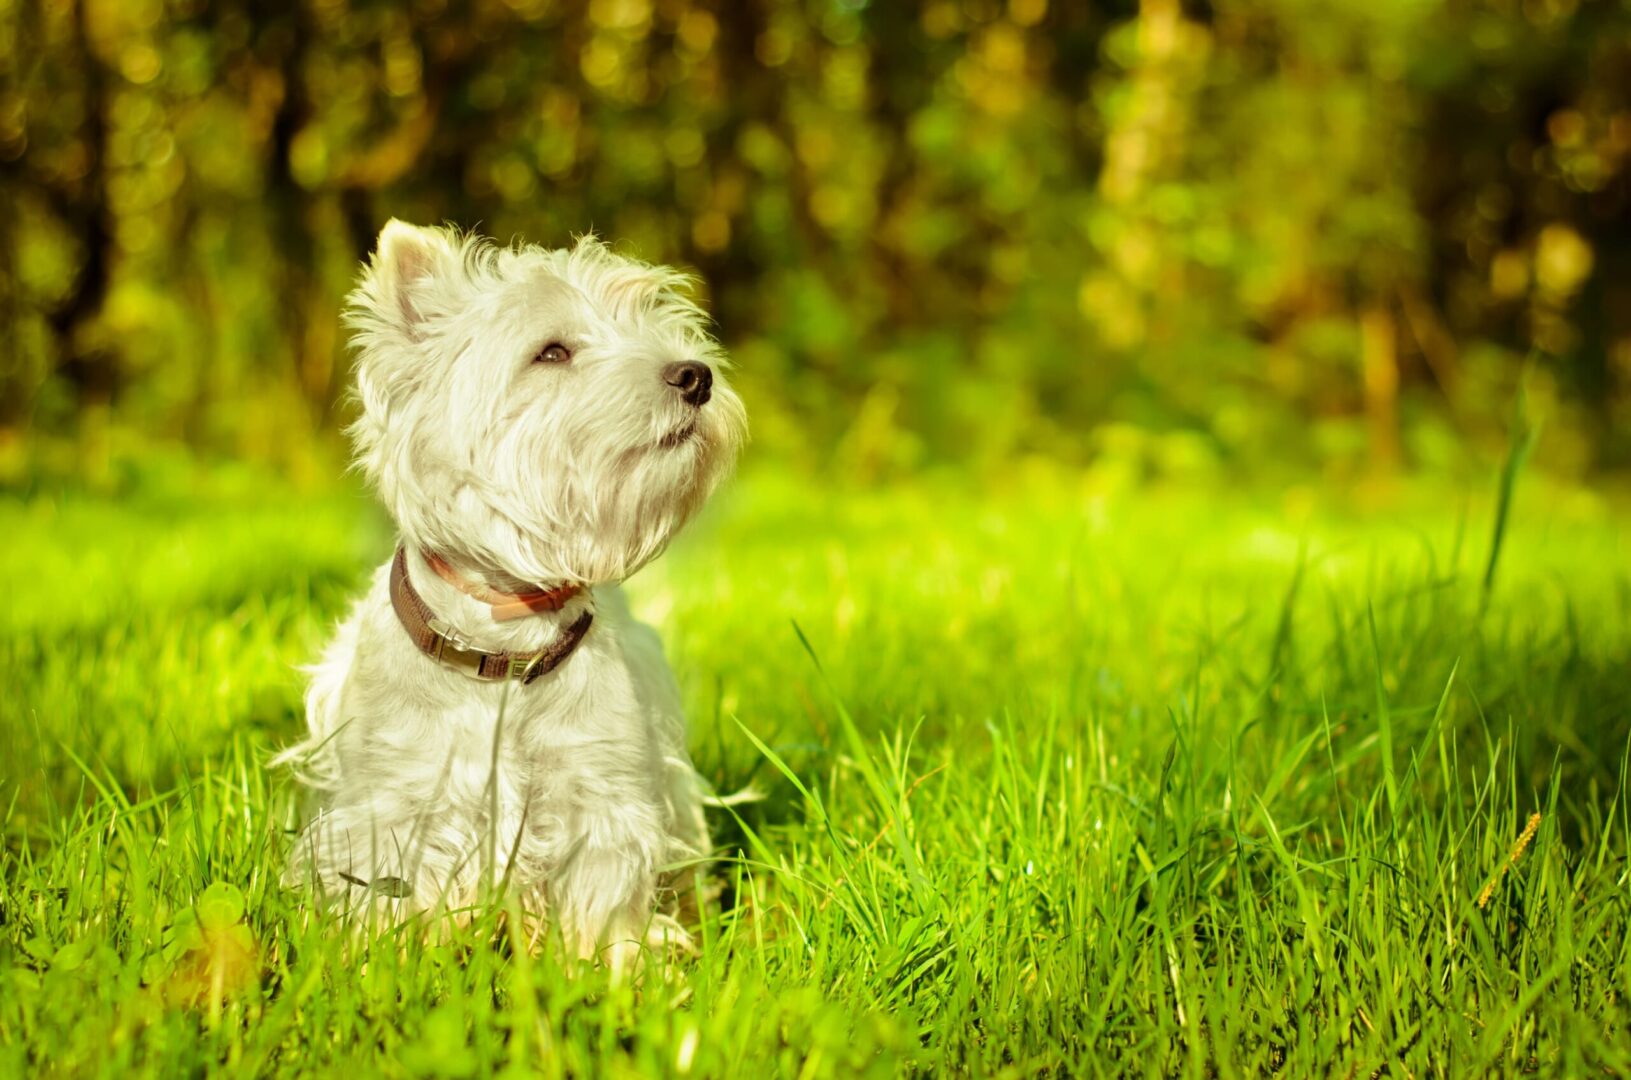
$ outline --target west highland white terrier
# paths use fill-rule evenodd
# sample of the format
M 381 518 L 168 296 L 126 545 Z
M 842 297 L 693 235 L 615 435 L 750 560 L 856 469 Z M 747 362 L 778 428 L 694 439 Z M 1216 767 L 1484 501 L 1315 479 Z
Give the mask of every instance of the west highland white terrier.
M 283 754 L 320 793 L 321 808 L 296 843 L 288 874 L 346 912 L 371 918 L 459 914 L 500 885 L 563 934 L 570 949 L 623 966 L 647 943 L 684 934 L 663 909 L 668 871 L 708 854 L 702 786 L 689 758 L 678 690 L 655 631 L 633 619 L 618 583 L 660 553 L 729 471 L 745 435 L 745 410 L 725 379 L 726 361 L 679 273 L 621 256 L 591 237 L 568 249 L 501 248 L 477 237 L 390 221 L 349 302 L 361 415 L 352 430 L 357 462 L 400 528 L 400 540 L 313 669 L 306 704 L 309 739 Z

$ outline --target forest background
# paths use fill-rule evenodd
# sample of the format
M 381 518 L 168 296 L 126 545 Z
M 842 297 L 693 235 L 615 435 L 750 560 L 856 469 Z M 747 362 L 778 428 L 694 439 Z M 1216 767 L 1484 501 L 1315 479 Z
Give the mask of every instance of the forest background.
M 110 490 L 198 455 L 262 462 L 295 480 L 333 475 L 348 365 L 338 312 L 357 268 L 389 215 L 557 245 L 590 228 L 636 256 L 690 268 L 730 350 L 755 424 L 754 461 L 873 482 L 940 465 L 983 477 L 1023 460 L 1107 466 L 1134 478 L 1311 472 L 1333 480 L 1416 471 L 1485 478 L 1509 438 L 1515 401 L 1548 425 L 1536 459 L 1553 474 L 1580 480 L 1631 462 L 1631 7 L 1617 0 L 1082 2 L 550 0 L 298 0 L 0 0 L 0 483 L 16 490 L 64 480 Z

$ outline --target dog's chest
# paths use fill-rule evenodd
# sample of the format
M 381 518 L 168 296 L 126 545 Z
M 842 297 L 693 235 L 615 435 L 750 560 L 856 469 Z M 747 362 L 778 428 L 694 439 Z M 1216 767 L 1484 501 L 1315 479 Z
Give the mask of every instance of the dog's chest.
M 618 768 L 646 757 L 651 730 L 633 675 L 616 640 L 616 621 L 607 619 L 558 670 L 532 684 L 478 681 L 419 655 L 397 626 L 380 618 L 358 658 L 345 710 L 359 723 L 371 750 L 415 761 L 417 769 L 446 768 L 461 789 L 495 774 L 514 776 L 520 782 L 540 782 L 548 772 L 574 773 L 600 768 Z

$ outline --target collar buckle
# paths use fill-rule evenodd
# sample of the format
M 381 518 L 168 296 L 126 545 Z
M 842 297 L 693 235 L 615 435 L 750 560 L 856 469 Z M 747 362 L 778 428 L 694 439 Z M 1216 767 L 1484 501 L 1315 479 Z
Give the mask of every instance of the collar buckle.
M 428 626 L 434 633 L 438 635 L 444 645 L 452 645 L 456 650 L 464 651 L 470 648 L 471 642 L 448 622 L 444 619 L 438 617 L 428 620 Z
M 428 621 L 428 626 L 436 636 L 432 658 L 471 677 L 480 677 L 483 658 L 485 654 L 472 648 L 470 641 L 443 618 L 433 618 Z

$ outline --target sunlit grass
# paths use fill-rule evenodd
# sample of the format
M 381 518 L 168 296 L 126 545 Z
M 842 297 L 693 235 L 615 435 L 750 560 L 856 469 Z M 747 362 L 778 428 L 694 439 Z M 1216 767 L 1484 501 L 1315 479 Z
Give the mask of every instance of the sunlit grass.
M 1631 582 L 1620 516 L 1600 499 L 1520 488 L 1488 604 L 1483 597 L 1494 492 L 1416 491 L 1360 508 L 1321 505 L 1307 494 L 1109 494 L 1056 477 L 977 496 L 931 483 L 851 495 L 750 475 L 666 558 L 632 583 L 638 608 L 662 625 L 688 697 L 697 764 L 721 792 L 755 787 L 768 797 L 715 817 L 722 854 L 697 956 L 634 989 L 514 947 L 509 923 L 491 913 L 447 943 L 349 941 L 276 883 L 298 800 L 264 761 L 299 729 L 299 672 L 390 535 L 368 504 L 350 493 L 308 499 L 274 491 L 114 503 L 73 498 L 0 505 L 8 552 L 0 626 L 6 839 L 0 954 L 0 1073 L 172 1075 L 206 1069 L 407 1075 L 566 1074 L 831 1075 L 946 1069 L 991 1074 L 1426 1075 L 1526 1068 L 1571 1075 L 1631 1070 L 1625 754 L 1631 712 Z

